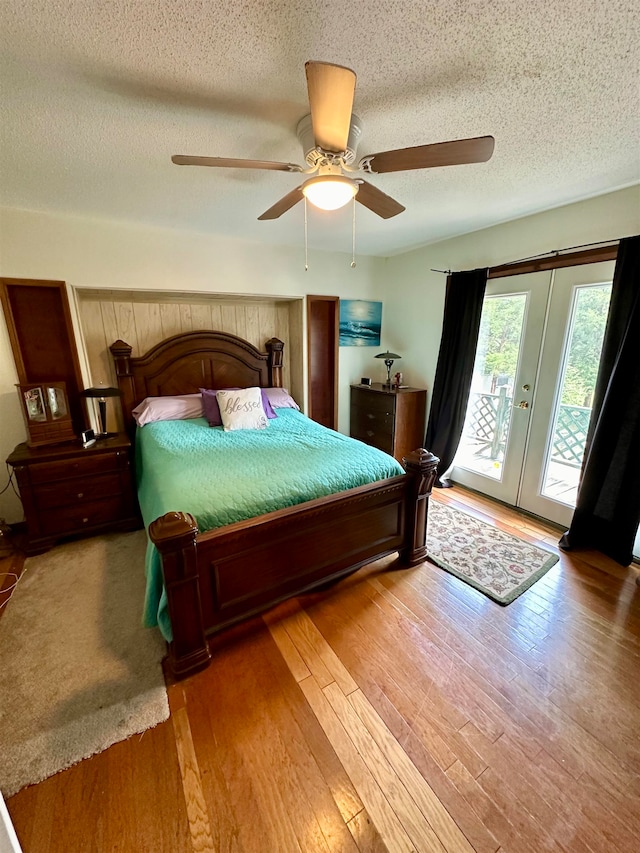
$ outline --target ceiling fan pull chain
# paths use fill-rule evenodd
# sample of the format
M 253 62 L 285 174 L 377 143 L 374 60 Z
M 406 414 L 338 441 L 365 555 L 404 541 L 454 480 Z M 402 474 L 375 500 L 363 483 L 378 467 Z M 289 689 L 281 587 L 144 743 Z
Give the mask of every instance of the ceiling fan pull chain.
M 356 229 L 356 206 L 355 195 L 352 202 L 353 206 L 353 215 L 352 238 L 352 257 L 351 268 L 356 268 L 355 253 Z
M 307 200 L 305 195 L 304 200 L 304 228 L 305 250 L 305 271 L 308 271 L 308 232 L 307 209 Z

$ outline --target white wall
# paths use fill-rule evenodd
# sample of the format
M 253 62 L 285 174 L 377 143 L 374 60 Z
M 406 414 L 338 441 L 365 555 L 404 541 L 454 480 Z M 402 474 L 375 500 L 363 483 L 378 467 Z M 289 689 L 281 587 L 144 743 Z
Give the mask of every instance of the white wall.
M 405 382 L 432 390 L 442 327 L 446 275 L 430 271 L 434 269 L 456 271 L 497 265 L 565 248 L 640 234 L 640 188 L 638 186 L 513 221 L 435 244 L 381 261 L 377 271 L 379 279 L 377 285 L 378 299 L 384 299 L 383 318 L 384 334 L 402 356 L 398 366 L 403 372 Z
M 306 294 L 335 295 L 345 298 L 372 299 L 375 284 L 374 271 L 379 259 L 361 257 L 352 270 L 350 254 L 309 252 L 309 271 L 304 271 L 304 249 L 302 241 L 299 250 L 267 247 L 242 241 L 201 234 L 139 227 L 118 223 L 0 208 L 0 276 L 7 277 L 64 280 L 70 288 L 139 289 L 302 296 Z M 17 377 L 4 317 L 0 311 L 0 460 L 4 461 L 15 445 L 26 438 L 15 386 Z M 340 373 L 339 428 L 346 433 L 349 428 L 349 384 L 364 374 L 373 376 L 369 348 L 343 347 L 340 351 Z M 19 502 L 10 489 L 0 496 L 0 515 L 11 523 L 20 520 L 22 512 Z M 0 477 L 0 489 L 7 482 Z

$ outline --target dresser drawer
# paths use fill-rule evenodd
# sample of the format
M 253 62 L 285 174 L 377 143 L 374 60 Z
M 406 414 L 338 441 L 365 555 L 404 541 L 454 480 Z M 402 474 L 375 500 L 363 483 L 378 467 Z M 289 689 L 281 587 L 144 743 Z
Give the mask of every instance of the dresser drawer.
M 117 495 L 93 501 L 87 501 L 76 506 L 60 507 L 42 512 L 40 515 L 42 534 L 47 535 L 63 535 L 67 533 L 79 533 L 83 530 L 115 522 L 125 518 L 128 510 L 126 503 L 121 495 Z
M 34 490 L 36 502 L 39 509 L 44 510 L 72 505 L 80 505 L 85 502 L 97 500 L 101 498 L 122 494 L 122 481 L 119 472 L 112 472 L 107 474 L 102 474 L 89 478 L 77 478 L 38 485 Z
M 392 454 L 393 446 L 393 430 L 377 430 L 373 428 L 367 428 L 365 427 L 360 429 L 352 428 L 351 433 L 351 437 L 357 439 L 388 453 Z
M 395 399 L 392 395 L 381 393 L 372 392 L 367 390 L 356 389 L 352 389 L 351 400 L 351 405 L 372 413 L 379 415 L 386 415 L 393 419 L 395 410 Z
M 30 466 L 30 481 L 35 484 L 64 480 L 77 476 L 86 477 L 116 470 L 118 466 L 119 454 L 116 452 L 70 459 L 63 461 L 48 462 Z
M 382 383 L 374 383 L 370 386 L 351 386 L 350 429 L 351 436 L 388 453 L 401 462 L 404 456 L 421 446 L 424 440 L 426 399 L 426 390 L 408 387 L 394 388 L 390 390 Z
M 364 429 L 368 430 L 372 429 L 377 431 L 393 433 L 394 423 L 394 415 L 382 410 L 379 411 L 371 410 L 352 404 L 350 414 L 352 429 L 360 431 Z

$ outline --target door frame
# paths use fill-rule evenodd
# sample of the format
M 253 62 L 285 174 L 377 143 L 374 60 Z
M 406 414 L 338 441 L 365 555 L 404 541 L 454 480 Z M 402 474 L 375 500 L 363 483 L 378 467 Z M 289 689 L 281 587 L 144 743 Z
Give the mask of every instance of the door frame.
M 542 494 L 549 448 L 552 441 L 556 410 L 568 353 L 577 288 L 612 282 L 614 269 L 612 261 L 573 271 L 570 267 L 554 271 L 550 287 L 547 317 L 561 317 L 563 329 L 562 334 L 549 335 L 549 320 L 545 325 L 545 333 L 542 341 L 540 362 L 519 490 L 516 504 L 519 508 L 567 527 L 571 522 L 575 508 L 563 502 Z
M 522 462 L 528 444 L 530 416 L 534 405 L 539 369 L 540 352 L 546 328 L 552 272 L 541 271 L 519 275 L 517 283 L 507 280 L 488 282 L 484 300 L 522 294 L 526 296 L 517 366 L 515 371 L 509 428 L 500 478 L 495 478 L 459 465 L 454 465 L 451 476 L 454 481 L 508 504 L 516 507 L 520 489 Z M 517 403 L 520 399 L 528 405 L 520 409 Z M 530 386 L 524 391 L 524 385 Z
M 522 275 L 533 272 L 548 271 L 570 267 L 595 264 L 611 261 L 616 262 L 619 242 L 615 241 L 608 241 L 604 244 L 576 250 L 562 250 L 552 253 L 547 257 L 541 257 L 512 262 L 489 268 L 488 273 L 488 280 Z M 519 487 L 516 501 L 520 501 L 520 489 Z M 637 538 L 640 542 L 640 527 Z M 537 379 L 534 392 L 537 388 Z

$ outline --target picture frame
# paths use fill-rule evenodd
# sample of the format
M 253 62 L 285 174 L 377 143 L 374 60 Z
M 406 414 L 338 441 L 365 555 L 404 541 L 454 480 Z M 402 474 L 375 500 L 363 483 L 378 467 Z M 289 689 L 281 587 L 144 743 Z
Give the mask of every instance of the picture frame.
M 380 346 L 382 311 L 382 302 L 363 300 L 340 299 L 339 335 L 339 346 Z

